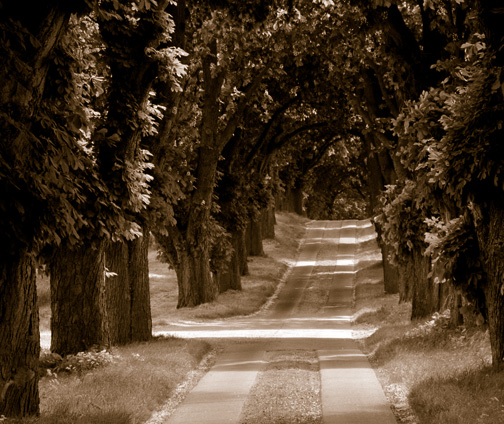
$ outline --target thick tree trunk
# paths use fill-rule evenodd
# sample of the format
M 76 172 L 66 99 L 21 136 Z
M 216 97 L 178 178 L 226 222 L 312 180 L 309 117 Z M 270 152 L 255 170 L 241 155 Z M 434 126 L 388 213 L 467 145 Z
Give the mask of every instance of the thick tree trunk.
M 152 334 L 152 326 L 150 306 L 150 299 L 148 255 L 149 232 L 145 231 L 147 235 L 128 242 L 118 242 L 109 244 L 106 253 L 106 259 L 108 274 L 106 282 L 106 291 L 107 313 L 109 323 L 111 344 L 124 344 L 136 341 L 145 341 L 150 339 Z
M 244 276 L 249 275 L 248 260 L 248 256 L 249 256 L 246 238 L 247 233 L 246 228 L 240 229 L 240 240 L 238 248 L 238 252 L 240 271 L 240 275 Z
M 412 278 L 414 278 L 414 274 L 412 271 L 413 267 L 411 264 L 409 259 L 407 259 L 398 266 L 399 284 L 399 303 L 408 302 L 412 300 Z
M 275 208 L 277 212 L 281 212 L 285 211 L 285 204 L 284 206 L 285 200 L 285 195 L 280 192 L 276 192 L 274 196 L 274 200 Z
M 177 276 L 179 291 L 177 308 L 186 307 L 193 307 L 205 303 L 213 301 L 216 297 L 218 293 L 218 288 L 210 270 L 210 259 L 207 249 L 202 249 L 196 248 L 191 251 L 187 249 L 179 249 L 177 253 L 178 255 L 178 263 L 175 268 Z
M 219 292 L 223 292 L 227 290 L 242 290 L 241 279 L 241 261 L 240 252 L 242 240 L 242 231 L 236 231 L 231 234 L 231 240 L 233 251 L 227 269 L 220 272 L 219 275 Z
M 51 350 L 62 355 L 72 354 L 89 349 L 94 346 L 103 347 L 110 347 L 110 341 L 106 306 L 105 283 L 105 249 L 104 242 L 98 241 L 92 247 L 90 244 L 72 249 L 68 248 L 60 248 L 51 266 L 51 309 L 52 313 L 51 324 L 52 339 L 51 344 Z
M 485 292 L 492 357 L 493 367 L 499 370 L 504 369 L 504 255 L 504 196 L 499 192 L 494 192 L 487 198 L 489 203 L 473 209 L 473 213 L 477 237 L 484 260 L 483 267 L 487 277 Z
M 400 283 L 400 277 L 398 267 L 391 263 L 390 256 L 392 250 L 390 246 L 383 240 L 381 236 L 382 232 L 381 227 L 378 223 L 374 222 L 374 227 L 377 234 L 377 241 L 379 246 L 382 253 L 382 264 L 384 276 L 384 289 L 386 293 L 392 294 L 399 293 Z
M 285 191 L 284 195 L 282 197 L 281 206 L 282 204 L 281 210 L 287 212 L 292 212 L 292 214 L 295 210 L 294 203 L 295 203 L 293 189 L 289 187 Z
M 294 212 L 297 214 L 301 216 L 305 216 L 306 214 L 304 207 L 304 194 L 303 187 L 297 187 L 293 189 Z
M 251 219 L 248 226 L 247 225 L 246 235 L 247 251 L 250 256 L 265 256 L 262 242 L 263 238 L 262 233 L 262 229 L 260 221 L 256 218 L 257 219 Z
M 210 250 L 208 245 L 208 241 L 204 237 L 200 239 L 194 233 L 191 238 L 187 232 L 181 232 L 175 225 L 169 228 L 169 237 L 161 233 L 156 233 L 156 240 L 161 244 L 163 251 L 166 255 L 170 264 L 175 270 L 177 275 L 178 289 L 178 303 L 177 308 L 188 307 L 192 307 L 215 300 L 219 292 L 218 282 L 211 272 L 210 261 Z M 201 243 L 196 241 L 201 239 Z
M 380 247 L 382 252 L 383 259 L 382 264 L 384 275 L 384 289 L 386 293 L 391 294 L 395 294 L 399 292 L 399 288 L 400 284 L 399 279 L 399 272 L 397 267 L 390 262 L 389 257 L 390 247 L 385 243 L 381 243 Z
M 20 417 L 39 414 L 38 363 L 40 348 L 39 321 L 36 293 L 35 264 L 33 258 L 24 252 L 16 256 L 3 256 L 0 265 L 0 416 Z
M 264 209 L 261 213 L 262 237 L 264 238 L 275 239 L 275 227 L 276 222 L 275 211 L 275 206 L 269 206 Z
M 218 282 L 211 272 L 210 261 L 210 250 L 212 241 L 208 232 L 211 222 L 211 210 L 220 151 L 214 147 L 218 120 L 218 109 L 210 99 L 206 99 L 202 121 L 201 138 L 201 145 L 198 151 L 198 164 L 196 174 L 196 186 L 189 200 L 189 216 L 183 219 L 188 221 L 185 229 L 173 226 L 168 229 L 171 238 L 167 240 L 172 245 L 169 249 L 172 253 L 172 262 L 177 274 L 179 293 L 177 308 L 195 306 L 215 300 L 219 292 Z
M 400 295 L 402 302 L 411 299 L 412 303 L 412 310 L 411 319 L 416 319 L 428 316 L 438 310 L 439 300 L 439 285 L 434 283 L 432 278 L 429 275 L 431 266 L 429 257 L 424 256 L 419 249 L 414 249 L 401 265 L 400 268 L 401 281 L 400 288 Z
M 107 269 L 106 284 L 106 303 L 110 337 L 110 343 L 115 345 L 128 343 L 130 339 L 131 305 L 131 297 L 129 267 L 128 264 L 129 258 L 128 245 L 123 242 L 110 242 L 106 250 L 106 265 Z
M 3 167 L 0 179 L 2 193 L 4 200 L 1 219 L 3 224 L 0 257 L 0 416 L 19 417 L 39 414 L 38 367 L 40 344 L 38 314 L 36 296 L 34 252 L 27 252 L 17 247 L 26 243 L 30 245 L 41 242 L 35 222 L 45 222 L 46 204 L 34 203 L 34 198 L 40 199 L 40 188 L 35 189 L 35 196 L 26 188 L 48 184 L 58 186 L 58 181 L 43 182 L 40 174 L 33 170 L 34 163 L 38 170 L 46 169 L 40 161 L 43 149 L 32 132 L 40 117 L 39 108 L 45 93 L 48 70 L 51 65 L 55 47 L 66 32 L 68 21 L 74 7 L 81 8 L 83 2 L 77 1 L 60 8 L 59 2 L 34 2 L 27 4 L 20 2 L 1 2 L 0 25 L 2 37 L 2 65 L 0 69 L 0 132 L 2 136 L 2 165 L 8 164 L 7 168 Z M 19 212 L 25 209 L 27 213 L 11 212 L 10 205 L 15 204 Z M 51 227 L 48 231 L 57 230 Z
M 462 293 L 454 287 L 450 285 L 450 322 L 452 326 L 461 326 L 464 322 L 463 314 L 461 313 L 461 309 L 463 305 L 463 300 Z
M 130 330 L 130 341 L 148 341 L 152 336 L 152 325 L 150 295 L 148 253 L 150 234 L 148 230 L 145 226 L 143 230 L 144 235 L 132 241 L 128 242 L 129 250 L 129 273 L 131 284 L 130 288 L 131 304 L 131 308 L 130 315 L 131 319 Z
M 303 188 L 295 187 L 293 188 L 287 188 L 281 202 L 279 202 L 281 205 L 281 210 L 283 211 L 295 213 L 302 216 L 306 215 L 304 208 L 304 195 Z
M 504 297 L 502 293 L 502 277 L 504 274 L 504 267 L 503 262 L 498 263 L 487 264 L 487 268 L 492 268 L 491 274 L 488 278 L 488 285 L 485 292 L 487 303 L 488 319 L 490 339 L 492 354 L 492 364 L 494 368 L 500 370 L 504 369 Z M 496 281 L 497 274 L 501 276 L 500 280 Z

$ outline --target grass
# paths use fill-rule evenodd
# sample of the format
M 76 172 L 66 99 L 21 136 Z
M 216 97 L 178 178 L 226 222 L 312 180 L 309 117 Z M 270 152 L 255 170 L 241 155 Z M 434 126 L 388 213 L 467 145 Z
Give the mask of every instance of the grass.
M 504 372 L 496 373 L 490 368 L 483 367 L 474 370 L 462 372 L 453 377 L 443 378 L 430 378 L 421 382 L 412 389 L 410 396 L 410 402 L 418 414 L 422 422 L 435 423 L 453 423 L 462 424 L 485 423 L 504 423 Z
M 368 260 L 373 249 L 365 242 L 360 255 L 365 261 L 359 262 L 355 295 L 354 330 L 363 350 L 367 353 L 388 398 L 392 405 L 399 423 L 437 424 L 504 423 L 504 373 L 494 372 L 490 367 L 491 357 L 488 333 L 485 327 L 450 327 L 448 313 L 435 314 L 427 319 L 410 322 L 411 305 L 407 303 L 399 304 L 397 295 L 385 295 L 375 288 L 384 281 L 382 271 Z
M 207 342 L 170 338 L 155 338 L 151 342 L 115 347 L 109 352 L 88 352 L 62 358 L 44 351 L 41 357 L 41 372 L 43 376 L 39 384 L 41 399 L 41 417 L 37 419 L 6 420 L 10 423 L 36 424 L 128 424 L 145 422 L 170 399 L 178 398 L 183 384 L 213 348 Z M 176 310 L 178 290 L 175 273 L 158 260 L 154 249 L 149 254 L 153 330 L 160 329 L 165 324 L 179 320 L 200 320 L 250 314 L 261 308 L 275 291 L 289 266 L 294 264 L 300 240 L 305 232 L 304 223 L 308 220 L 293 214 L 281 213 L 277 215 L 276 235 L 275 240 L 264 240 L 265 257 L 249 258 L 250 275 L 243 278 L 241 292 L 225 292 L 213 303 L 189 309 Z M 49 331 L 50 319 L 50 291 L 48 278 L 40 274 L 37 283 L 41 331 Z
M 18 422 L 45 424 L 82 424 L 87 423 L 120 424 L 145 422 L 174 392 L 190 371 L 198 366 L 202 359 L 210 351 L 210 345 L 201 341 L 165 338 L 154 340 L 148 343 L 140 343 L 114 348 L 109 352 L 87 352 L 67 357 L 63 360 L 53 355 L 46 355 L 43 370 L 47 375 L 40 380 L 39 388 L 41 395 L 41 417 L 37 419 L 26 419 Z

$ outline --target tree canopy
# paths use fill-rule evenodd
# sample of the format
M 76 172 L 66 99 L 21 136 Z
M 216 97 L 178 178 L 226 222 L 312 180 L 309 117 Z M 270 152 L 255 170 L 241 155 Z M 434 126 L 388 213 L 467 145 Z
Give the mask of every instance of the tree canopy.
M 0 350 L 0 415 L 31 415 L 38 411 L 35 270 L 39 264 L 50 263 L 55 279 L 54 311 L 70 310 L 63 287 L 77 287 L 68 270 L 69 260 L 96 271 L 94 294 L 89 294 L 89 310 L 96 307 L 97 333 L 88 337 L 89 344 L 106 342 L 119 324 L 112 319 L 124 305 L 113 299 L 119 288 L 142 299 L 136 310 L 147 310 L 145 254 L 148 234 L 155 234 L 162 256 L 175 268 L 179 282 L 179 307 L 213 301 L 221 290 L 240 288 L 239 277 L 246 272 L 247 238 L 267 211 L 284 206 L 291 195 L 294 209 L 313 218 L 338 218 L 365 213 L 374 217 L 386 263 L 398 270 L 401 299 L 413 301 L 413 317 L 423 317 L 447 305 L 447 293 L 456 290 L 489 327 L 495 368 L 504 367 L 504 217 L 503 146 L 504 96 L 502 8 L 497 0 L 362 1 L 358 0 L 236 0 L 202 1 L 138 0 L 125 2 L 99 1 L 0 2 L 0 57 L 0 124 L 3 147 L 0 153 L 0 229 L 2 236 L 0 271 L 0 339 L 13 342 Z M 148 334 L 150 315 L 142 311 Z

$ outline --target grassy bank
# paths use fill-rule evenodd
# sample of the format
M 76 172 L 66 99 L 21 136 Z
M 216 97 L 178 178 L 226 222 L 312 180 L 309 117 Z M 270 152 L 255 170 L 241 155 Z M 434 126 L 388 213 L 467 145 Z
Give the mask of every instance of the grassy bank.
M 209 344 L 201 341 L 170 338 L 156 338 L 149 342 L 111 348 L 109 352 L 87 352 L 62 359 L 43 350 L 41 358 L 41 378 L 40 382 L 41 406 L 41 418 L 17 421 L 21 423 L 58 424 L 121 424 L 144 423 L 158 410 L 167 410 L 166 404 L 175 406 L 179 398 L 192 387 L 212 363 L 214 352 Z M 149 252 L 153 330 L 161 329 L 166 324 L 180 320 L 200 320 L 250 314 L 260 309 L 274 292 L 288 268 L 295 262 L 300 241 L 305 231 L 304 224 L 307 220 L 292 214 L 279 213 L 277 217 L 276 234 L 275 240 L 264 240 L 265 257 L 249 258 L 249 275 L 243 278 L 243 291 L 223 293 L 214 303 L 188 309 L 176 310 L 178 289 L 175 274 L 167 265 L 159 262 L 155 251 Z M 49 331 L 50 315 L 49 280 L 42 277 L 37 280 L 42 331 Z M 17 422 L 8 419 L 8 423 Z M 154 418 L 150 423 L 157 423 Z
M 383 295 L 378 288 L 383 279 L 382 272 L 374 260 L 377 247 L 373 240 L 362 244 L 360 255 L 363 260 L 358 268 L 355 301 L 354 329 L 363 349 L 369 356 L 400 423 L 439 424 L 467 424 L 480 423 L 495 424 L 504 422 L 504 373 L 495 373 L 489 367 L 491 358 L 488 334 L 485 327 L 472 328 L 450 327 L 447 314 L 436 314 L 428 319 L 410 322 L 411 307 L 408 303 L 399 304 L 397 295 Z

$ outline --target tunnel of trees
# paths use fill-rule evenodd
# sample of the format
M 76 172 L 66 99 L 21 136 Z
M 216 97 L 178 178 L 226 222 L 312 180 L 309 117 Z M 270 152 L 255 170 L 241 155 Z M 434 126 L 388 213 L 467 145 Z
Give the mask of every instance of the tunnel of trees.
M 373 216 L 384 258 L 385 289 L 412 303 L 412 319 L 450 307 L 454 324 L 463 321 L 459 306 L 481 317 L 489 327 L 494 368 L 504 369 L 504 42 L 503 9 L 498 0 L 273 0 L 222 0 L 46 1 L 0 1 L 0 128 L 2 140 L 0 155 L 0 416 L 35 416 L 39 411 L 38 366 L 40 343 L 36 289 L 36 270 L 44 265 L 51 275 L 52 351 L 65 355 L 100 346 L 148 340 L 151 336 L 147 251 L 150 235 L 156 237 L 162 257 L 176 270 L 179 287 L 179 308 L 212 301 L 224 290 L 241 288 L 240 277 L 247 273 L 246 255 L 262 255 L 262 238 L 272 236 L 275 209 L 293 211 L 317 220 Z

